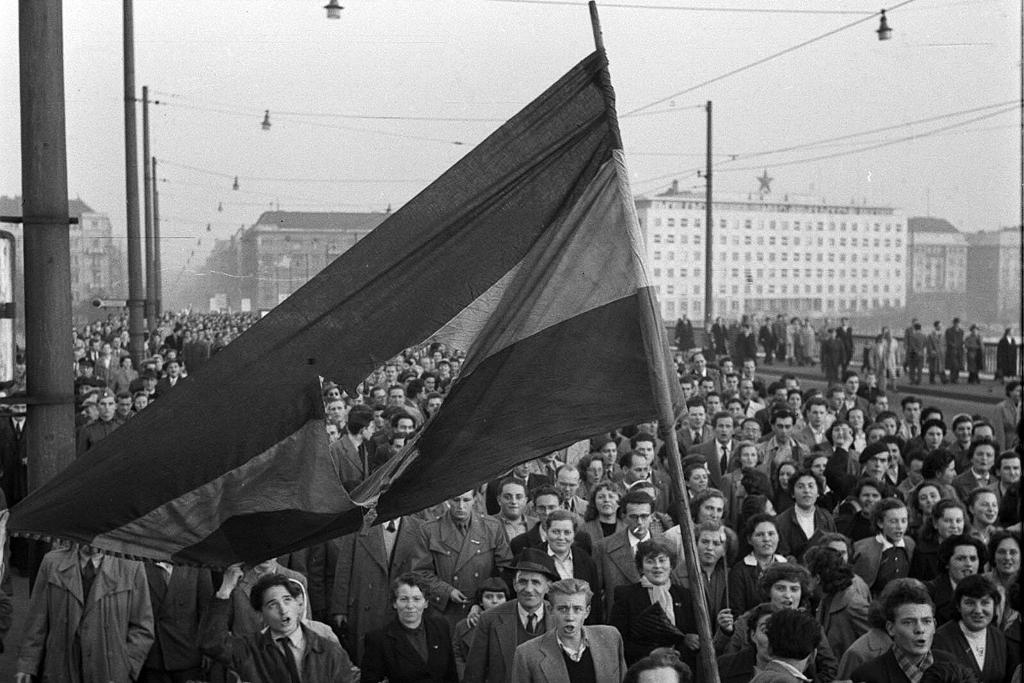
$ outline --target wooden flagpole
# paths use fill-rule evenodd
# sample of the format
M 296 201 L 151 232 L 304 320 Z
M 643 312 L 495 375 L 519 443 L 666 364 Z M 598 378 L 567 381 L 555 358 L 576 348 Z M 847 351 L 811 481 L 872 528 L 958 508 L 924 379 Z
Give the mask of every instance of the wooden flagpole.
M 667 351 L 660 325 L 659 314 L 652 305 L 645 305 L 644 344 L 652 366 L 651 381 L 657 407 L 659 425 L 663 434 L 674 487 L 680 501 L 679 517 L 683 554 L 689 575 L 694 602 L 694 610 L 701 644 L 699 655 L 701 671 L 697 679 L 711 683 L 720 681 L 713 644 L 713 630 L 702 572 L 697 556 L 692 517 L 690 513 L 689 500 L 683 478 L 680 453 L 675 428 L 675 420 L 668 381 L 674 381 L 667 371 Z M 614 97 L 606 68 L 604 82 L 614 145 L 618 150 L 623 148 L 614 107 Z M 589 0 L 590 15 L 596 50 L 605 53 L 596 0 Z

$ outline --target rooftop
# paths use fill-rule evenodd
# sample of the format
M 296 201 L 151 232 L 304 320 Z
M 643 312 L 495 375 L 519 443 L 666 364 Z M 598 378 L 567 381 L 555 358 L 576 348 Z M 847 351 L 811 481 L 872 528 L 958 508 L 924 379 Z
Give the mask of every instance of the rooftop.
M 908 231 L 912 233 L 959 233 L 960 231 L 946 219 L 931 217 L 922 217 L 910 217 L 907 222 L 908 226 Z
M 20 196 L 12 196 L 0 195 L 0 215 L 18 216 L 22 216 L 22 200 Z M 95 211 L 79 198 L 69 199 L 69 216 L 74 216 L 79 217 L 84 214 L 89 213 L 95 213 Z
M 269 230 L 303 230 L 326 231 L 370 231 L 382 223 L 391 214 L 379 212 L 370 213 L 269 211 L 263 213 L 253 226 L 254 230 L 264 231 Z

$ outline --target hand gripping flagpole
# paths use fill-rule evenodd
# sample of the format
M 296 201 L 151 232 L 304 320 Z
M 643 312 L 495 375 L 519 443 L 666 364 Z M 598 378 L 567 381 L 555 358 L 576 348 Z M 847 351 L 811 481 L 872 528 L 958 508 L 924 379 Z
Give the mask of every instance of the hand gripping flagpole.
M 676 419 L 673 410 L 669 385 L 670 378 L 666 365 L 666 351 L 657 312 L 654 308 L 652 299 L 648 299 L 645 308 L 644 342 L 651 369 L 651 381 L 657 407 L 659 424 L 664 437 L 675 493 L 680 501 L 679 518 L 683 553 L 694 598 L 694 610 L 701 644 L 699 658 L 702 671 L 697 679 L 711 683 L 718 683 L 720 679 L 713 644 L 713 629 L 707 601 L 707 591 L 698 559 L 688 496 L 682 473 L 681 457 L 674 425 Z M 602 73 L 602 83 L 609 115 L 609 122 L 614 148 L 622 150 L 622 143 L 614 105 L 614 94 L 606 65 Z M 596 0 L 588 0 L 595 45 L 598 52 L 605 53 Z

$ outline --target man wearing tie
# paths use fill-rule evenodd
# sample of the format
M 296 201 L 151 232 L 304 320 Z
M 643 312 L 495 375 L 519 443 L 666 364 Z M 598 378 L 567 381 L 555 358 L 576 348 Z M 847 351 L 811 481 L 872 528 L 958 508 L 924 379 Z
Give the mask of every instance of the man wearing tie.
M 204 653 L 231 668 L 242 680 L 254 683 L 298 683 L 313 681 L 335 681 L 349 683 L 355 680 L 351 660 L 339 644 L 319 635 L 303 623 L 302 586 L 281 574 L 271 573 L 261 576 L 250 592 L 250 607 L 260 613 L 268 628 L 245 636 L 232 635 L 228 627 L 233 590 L 244 573 L 239 564 L 228 566 L 221 585 L 214 597 L 208 615 L 204 620 L 201 641 Z
M 588 502 L 577 495 L 580 484 L 580 474 L 578 469 L 571 465 L 563 465 L 558 468 L 556 476 L 556 486 L 559 492 L 560 501 L 563 508 L 578 515 L 582 518 L 586 511 Z
M 544 599 L 551 582 L 559 580 L 552 558 L 541 550 L 529 548 L 521 553 L 514 568 L 516 598 L 485 612 L 481 616 L 467 658 L 463 683 L 511 683 L 513 658 L 517 646 L 541 635 L 553 626 L 553 617 Z
M 735 444 L 733 439 L 734 419 L 728 412 L 722 411 L 712 416 L 713 439 L 695 447 L 686 449 L 686 455 L 702 455 L 707 460 L 710 485 L 714 488 L 722 489 L 722 474 L 727 471 L 729 459 L 732 454 Z
M 715 432 L 706 424 L 707 410 L 704 398 L 700 396 L 694 396 L 686 401 L 687 412 L 684 424 L 677 430 L 678 440 L 682 449 L 687 450 L 704 443 L 713 438 Z
M 402 517 L 352 533 L 341 538 L 329 607 L 333 624 L 340 631 L 347 632 L 348 649 L 357 662 L 361 660 L 364 648 L 363 640 L 366 633 L 383 627 L 393 615 L 391 584 L 398 577 L 410 571 L 414 547 L 418 540 L 423 522 L 414 517 Z

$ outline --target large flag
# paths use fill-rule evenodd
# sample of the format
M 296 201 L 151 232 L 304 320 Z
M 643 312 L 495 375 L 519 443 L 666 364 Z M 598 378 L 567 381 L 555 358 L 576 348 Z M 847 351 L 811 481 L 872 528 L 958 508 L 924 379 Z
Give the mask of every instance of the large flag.
M 121 427 L 14 509 L 8 528 L 15 533 L 67 539 L 129 556 L 214 565 L 266 559 L 359 528 L 366 506 L 375 506 L 380 520 L 411 512 L 465 491 L 519 463 L 604 430 L 655 417 L 666 402 L 666 378 L 674 377 L 643 259 L 644 250 L 622 159 L 604 54 L 598 51 L 585 59 L 389 219 L 218 354 L 202 370 Z M 437 415 L 405 450 L 349 495 L 341 486 L 328 457 L 318 377 L 328 377 L 351 390 L 376 367 L 405 348 L 435 339 L 468 352 L 461 373 Z

